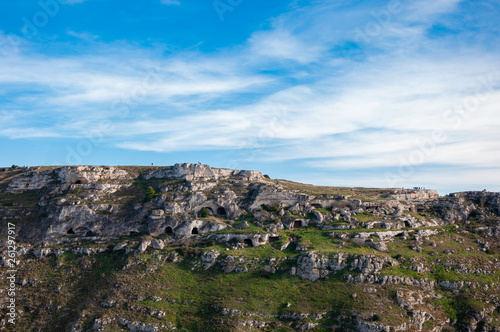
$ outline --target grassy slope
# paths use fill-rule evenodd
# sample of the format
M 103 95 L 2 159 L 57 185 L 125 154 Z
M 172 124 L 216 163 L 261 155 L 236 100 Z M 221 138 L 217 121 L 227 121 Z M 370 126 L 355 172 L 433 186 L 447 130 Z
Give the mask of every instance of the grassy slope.
M 341 279 L 344 273 L 357 274 L 346 270 L 330 274 L 328 279 L 313 282 L 290 275 L 288 271 L 280 271 L 270 276 L 262 276 L 260 267 L 245 273 L 224 273 L 217 265 L 208 270 L 193 267 L 195 248 L 167 248 L 161 251 L 152 250 L 140 255 L 126 256 L 123 251 L 84 256 L 67 253 L 59 258 L 51 257 L 40 260 L 24 260 L 23 272 L 28 279 L 36 279 L 42 282 L 35 287 L 23 286 L 23 302 L 29 309 L 22 316 L 17 328 L 33 329 L 37 326 L 44 326 L 46 331 L 61 331 L 82 314 L 87 315 L 86 327 L 92 326 L 95 317 L 106 315 L 153 323 L 169 323 L 195 331 L 237 330 L 236 321 L 243 319 L 287 322 L 274 316 L 289 313 L 303 313 L 312 314 L 331 312 L 327 317 L 317 321 L 330 325 L 335 323 L 335 317 L 355 311 L 371 315 L 375 312 L 382 323 L 397 325 L 402 323 L 407 314 L 394 303 L 394 292 L 403 289 L 416 289 L 408 286 L 347 284 Z M 432 237 L 419 253 L 410 249 L 411 243 L 395 242 L 389 244 L 391 251 L 387 253 L 376 252 L 372 249 L 351 244 L 339 249 L 339 242 L 307 228 L 296 232 L 322 251 L 355 254 L 367 254 L 386 255 L 395 258 L 403 257 L 407 260 L 397 267 L 386 267 L 382 273 L 420 278 L 424 277 L 438 281 L 476 281 L 482 284 L 498 283 L 500 279 L 499 271 L 492 275 L 472 274 L 460 274 L 452 268 L 446 269 L 440 265 L 428 272 L 419 274 L 409 268 L 411 259 L 429 264 L 441 262 L 485 262 L 500 258 L 498 253 L 485 254 L 474 240 L 476 235 L 465 235 L 451 232 Z M 477 307 L 485 304 L 492 294 L 465 289 L 458 294 L 442 289 L 442 297 L 427 305 L 437 308 L 436 315 L 448 314 L 454 317 L 465 317 L 469 308 L 464 308 L 463 301 Z M 254 259 L 297 257 L 298 253 L 291 247 L 283 252 L 275 249 L 272 243 L 261 247 L 227 251 L 220 245 L 199 248 L 200 252 L 215 249 L 221 250 L 221 254 Z M 253 313 L 254 317 L 236 316 L 222 316 L 212 305 Z M 162 310 L 166 315 L 164 319 L 158 319 L 138 310 L 128 310 L 128 306 Z M 177 264 L 166 262 L 165 258 L 172 249 L 181 252 L 186 260 Z M 99 304 L 110 299 L 129 302 L 112 308 L 104 308 Z M 455 254 L 445 255 L 441 252 L 448 248 L 455 248 Z M 118 331 L 119 326 L 115 323 L 108 326 L 108 331 Z M 128 270 L 121 269 L 127 262 L 136 262 Z M 376 293 L 367 292 L 366 287 L 376 287 Z M 162 301 L 151 301 L 152 296 L 162 297 Z M 57 306 L 68 307 L 68 311 L 56 310 Z M 432 249 L 440 253 L 435 256 L 428 255 Z M 290 267 L 296 263 L 286 262 L 283 267 Z M 475 248 L 474 252 L 465 251 L 470 246 Z M 439 243 L 439 247 L 432 247 L 431 242 Z M 460 236 L 462 244 L 454 240 Z M 284 332 L 289 328 L 281 327 Z

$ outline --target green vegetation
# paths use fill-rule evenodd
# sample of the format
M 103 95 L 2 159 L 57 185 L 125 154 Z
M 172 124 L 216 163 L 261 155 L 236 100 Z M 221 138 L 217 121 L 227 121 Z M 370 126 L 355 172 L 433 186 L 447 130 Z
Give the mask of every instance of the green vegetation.
M 156 191 L 151 187 L 153 186 L 148 186 L 146 189 L 146 191 L 145 196 L 146 194 L 145 200 L 148 201 L 149 201 L 157 196 L 157 195 Z
M 450 297 L 446 295 L 440 295 L 443 297 L 435 299 L 435 303 L 443 308 L 447 316 L 449 316 L 452 321 L 458 320 L 457 319 L 457 313 L 456 304 L 454 300 Z
M 323 208 L 315 208 L 315 210 L 320 212 L 324 214 L 328 214 L 332 212 L 333 211 Z
M 275 213 L 277 213 L 280 209 L 280 207 L 278 206 L 269 206 L 265 204 L 263 204 L 262 203 L 261 208 L 264 210 L 268 212 Z
M 385 275 L 396 275 L 406 277 L 411 277 L 416 279 L 420 279 L 426 277 L 428 277 L 428 274 L 420 274 L 413 270 L 404 267 L 400 265 L 401 266 L 392 266 L 388 267 L 384 270 L 382 274 Z
M 217 234 L 262 234 L 267 233 L 266 231 L 252 223 L 248 223 L 249 227 L 250 228 L 244 229 L 224 229 L 217 232 Z
M 380 217 L 367 212 L 363 212 L 363 213 L 356 214 L 355 217 L 358 221 L 363 222 L 367 222 L 380 220 L 381 219 Z
M 203 218 L 207 218 L 211 216 L 211 214 L 209 210 L 207 209 L 209 208 L 203 207 L 199 212 L 199 217 Z
M 245 213 L 236 220 L 239 221 L 244 221 L 251 222 L 255 221 L 255 218 L 252 212 L 250 211 L 245 211 Z
M 332 253 L 339 252 L 356 255 L 372 255 L 425 259 L 434 266 L 431 272 L 417 273 L 407 267 L 413 263 L 406 261 L 397 266 L 384 266 L 381 275 L 397 275 L 419 279 L 424 277 L 433 280 L 459 281 L 472 278 L 482 283 L 498 282 L 499 275 L 483 276 L 461 275 L 453 269 L 435 263 L 427 253 L 401 250 L 404 240 L 389 244 L 392 252 L 380 253 L 371 248 L 359 246 L 349 241 L 339 248 L 340 240 L 328 237 L 328 233 L 311 226 L 293 230 L 281 230 L 282 238 L 276 242 L 262 246 L 226 251 L 223 243 L 192 243 L 187 247 L 170 248 L 160 251 L 150 249 L 143 254 L 126 256 L 122 251 L 116 252 L 111 251 L 91 256 L 74 254 L 66 251 L 60 258 L 51 257 L 40 260 L 32 260 L 26 268 L 44 283 L 43 300 L 74 308 L 64 316 L 54 315 L 50 323 L 61 330 L 83 312 L 91 313 L 85 326 L 89 328 L 101 313 L 154 324 L 164 322 L 189 330 L 200 330 L 209 324 L 221 326 L 236 326 L 238 321 L 247 318 L 238 316 L 221 317 L 220 308 L 226 308 L 252 313 L 254 320 L 264 320 L 277 326 L 271 330 L 279 330 L 280 324 L 287 321 L 273 316 L 302 313 L 308 314 L 327 313 L 321 320 L 306 318 L 302 320 L 335 324 L 336 317 L 347 316 L 353 311 L 370 314 L 371 320 L 385 324 L 400 325 L 408 313 L 393 303 L 396 291 L 419 290 L 411 286 L 350 283 L 346 285 L 344 273 L 355 275 L 358 271 L 330 271 L 329 278 L 312 282 L 290 274 L 289 269 L 297 265 L 295 260 L 300 254 L 292 244 L 284 252 L 278 249 L 292 237 L 298 240 L 298 245 L 309 245 L 309 249 Z M 433 305 L 459 324 L 484 306 L 484 300 L 472 297 L 465 288 L 459 295 L 443 292 L 441 298 L 432 298 Z M 221 251 L 218 261 L 225 261 L 231 256 L 246 259 L 250 268 L 248 272 L 238 273 L 224 273 L 218 264 L 207 270 L 192 264 L 200 260 L 200 254 L 213 249 Z M 32 315 L 25 315 L 20 325 L 25 330 L 49 312 L 44 309 Z M 165 318 L 159 319 L 138 311 L 127 310 L 127 306 L 137 306 L 149 310 L 153 308 L 165 312 Z M 102 309 L 101 302 L 120 299 L 129 305 Z M 276 273 L 263 272 L 263 266 L 269 265 L 270 259 L 276 259 L 279 263 Z M 179 253 L 183 263 L 170 263 L 163 258 L 174 252 Z M 457 236 L 456 232 L 444 236 L 443 246 L 448 236 L 453 239 Z M 61 293 L 53 292 L 59 285 L 66 285 Z M 366 292 L 367 288 L 376 288 L 377 292 Z M 248 214 L 242 217 L 242 221 L 253 216 Z M 425 326 L 432 328 L 432 320 Z M 69 270 L 74 277 L 68 278 Z M 156 296 L 162 300 L 151 300 Z
M 410 212 L 408 211 L 409 214 L 413 217 L 419 220 L 423 220 L 426 218 L 423 216 L 419 213 L 414 212 Z
M 463 281 L 463 278 L 459 275 L 441 265 L 435 265 L 433 268 L 433 276 L 438 282 L 443 281 L 448 281 L 452 282 Z
M 145 278 L 143 282 L 147 284 L 153 282 L 157 285 L 153 292 L 161 297 L 173 300 L 175 304 L 167 302 L 156 302 L 155 307 L 166 311 L 169 317 L 178 317 L 178 323 L 190 330 L 200 330 L 208 319 L 216 317 L 215 312 L 208 310 L 210 304 L 218 307 L 263 314 L 310 313 L 320 313 L 326 310 L 334 309 L 340 312 L 347 312 L 351 310 L 369 309 L 371 302 L 368 296 L 363 296 L 361 286 L 357 285 L 347 288 L 335 277 L 320 283 L 305 281 L 288 273 L 275 273 L 263 279 L 259 270 L 246 273 L 233 273 L 225 274 L 215 268 L 207 271 L 191 272 L 189 264 L 166 264 L 154 274 Z M 152 291 L 139 286 L 138 293 L 145 295 Z M 354 300 L 351 295 L 354 291 L 361 295 Z M 142 305 L 151 305 L 151 302 L 143 302 Z M 285 303 L 290 303 L 290 307 L 284 307 Z M 191 303 L 186 305 L 178 305 L 178 303 Z

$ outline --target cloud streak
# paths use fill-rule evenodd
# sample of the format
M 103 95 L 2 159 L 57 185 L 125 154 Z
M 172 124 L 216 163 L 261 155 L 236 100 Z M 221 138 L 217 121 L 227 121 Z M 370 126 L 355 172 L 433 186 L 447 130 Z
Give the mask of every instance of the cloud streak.
M 489 175 L 497 171 L 499 143 L 500 65 L 498 61 L 498 47 L 480 40 L 498 41 L 498 36 L 488 31 L 481 31 L 481 39 L 467 31 L 454 18 L 464 10 L 464 1 L 444 0 L 432 2 L 414 1 L 355 5 L 349 2 L 313 2 L 308 6 L 291 6 L 289 11 L 270 20 L 268 28 L 252 32 L 244 43 L 208 53 L 191 50 L 169 54 L 162 45 L 146 48 L 124 42 L 105 43 L 92 34 L 68 30 L 68 34 L 85 42 L 88 49 L 76 55 L 57 56 L 38 54 L 26 45 L 23 51 L 0 58 L 0 85 L 3 101 L 0 116 L 3 121 L 0 135 L 14 139 L 40 137 L 81 137 L 104 121 L 114 124 L 102 136 L 119 149 L 160 152 L 255 150 L 247 155 L 240 154 L 240 162 L 296 163 L 309 170 L 343 173 L 348 170 L 378 174 L 377 186 L 385 186 L 384 174 L 388 171 L 397 175 L 397 168 L 431 140 L 436 131 L 443 139 L 433 142 L 432 152 L 411 166 L 420 170 L 398 180 L 403 183 L 422 178 L 424 173 L 442 186 L 454 179 L 444 176 L 440 179 L 434 174 L 444 174 L 440 167 L 458 168 L 461 173 L 474 177 L 474 170 L 487 167 Z M 443 35 L 435 33 L 435 26 L 450 26 L 451 33 Z M 481 20 L 481 13 L 470 13 L 469 20 Z M 181 5 L 177 0 L 163 0 L 165 5 Z M 46 121 L 43 126 L 30 119 Z M 0 42 L 6 42 L 6 35 L 0 35 Z M 479 184 L 485 177 L 476 175 Z M 372 180 L 372 174 L 361 178 Z
M 180 6 L 181 4 L 179 0 L 161 0 L 161 3 L 165 5 L 169 5 Z

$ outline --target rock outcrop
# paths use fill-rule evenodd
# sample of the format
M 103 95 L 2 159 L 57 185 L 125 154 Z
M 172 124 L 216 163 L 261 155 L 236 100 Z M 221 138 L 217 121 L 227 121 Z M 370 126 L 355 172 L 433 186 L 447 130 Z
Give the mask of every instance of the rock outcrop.
M 298 258 L 297 265 L 297 275 L 304 279 L 308 279 L 312 281 L 327 277 L 330 271 L 340 271 L 346 269 L 350 271 L 356 270 L 364 274 L 379 274 L 384 266 L 397 266 L 399 263 L 386 256 L 376 256 L 372 255 L 366 256 L 355 256 L 341 253 L 339 254 L 327 255 L 317 252 L 308 252 L 303 254 Z

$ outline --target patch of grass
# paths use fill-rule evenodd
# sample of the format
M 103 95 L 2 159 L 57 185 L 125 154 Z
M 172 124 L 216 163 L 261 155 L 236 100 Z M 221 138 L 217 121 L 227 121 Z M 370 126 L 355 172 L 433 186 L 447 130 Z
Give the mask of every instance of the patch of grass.
M 381 218 L 380 216 L 376 216 L 370 213 L 364 212 L 363 213 L 357 214 L 355 216 L 356 219 L 361 222 L 367 222 L 381 220 Z
M 65 305 L 72 310 L 63 317 L 49 317 L 49 325 L 55 330 L 65 330 L 67 325 L 74 321 L 82 311 L 86 309 L 86 304 L 89 299 L 99 296 L 101 290 L 105 290 L 110 288 L 114 279 L 113 277 L 121 267 L 124 261 L 124 257 L 118 252 L 108 252 L 94 255 L 93 258 L 82 256 L 78 261 L 82 263 L 86 261 L 91 265 L 91 269 L 85 272 L 81 271 L 79 277 L 73 287 L 77 290 L 67 299 Z M 57 270 L 52 269 L 52 277 L 60 276 L 62 278 L 66 278 L 66 274 L 57 269 Z M 69 252 L 64 259 L 69 263 L 75 263 L 72 256 Z M 69 264 L 74 268 L 78 266 L 75 264 Z
M 434 300 L 435 304 L 443 308 L 445 312 L 450 318 L 453 321 L 457 319 L 457 311 L 455 307 L 454 306 L 454 302 L 452 298 L 446 295 L 445 294 L 442 298 Z
M 277 213 L 280 209 L 280 207 L 278 206 L 269 206 L 265 204 L 263 204 L 262 203 L 261 208 L 264 210 L 268 212 L 275 213 Z
M 315 210 L 320 212 L 324 214 L 329 214 L 333 211 L 323 208 L 315 208 Z
M 77 255 L 70 251 L 65 251 L 60 257 L 61 260 L 66 261 L 71 261 L 75 259 L 76 259 Z
M 267 278 L 262 278 L 259 271 L 238 274 L 234 273 L 222 274 L 215 270 L 192 273 L 183 269 L 178 265 L 167 265 L 159 274 L 158 278 L 160 278 L 170 285 L 174 291 L 168 294 L 178 301 L 191 300 L 198 302 L 203 302 L 209 299 L 221 306 L 247 311 L 265 313 L 296 312 L 303 312 L 314 313 L 331 308 L 349 310 L 363 305 L 363 299 L 354 299 L 350 296 L 353 289 L 346 289 L 340 281 L 333 279 L 320 283 L 304 281 L 287 273 L 276 273 Z M 283 308 L 283 303 L 291 303 L 291 308 Z M 185 293 L 180 290 L 190 290 Z
M 281 238 L 277 241 L 273 242 L 271 245 L 272 247 L 278 249 L 282 247 L 288 240 L 289 242 L 289 237 L 286 233 L 282 233 L 282 234 Z
M 430 276 L 438 282 L 443 281 L 458 282 L 462 281 L 467 282 L 467 281 L 474 282 L 489 284 L 498 282 L 500 275 L 498 272 L 494 275 L 476 274 L 462 274 L 457 272 L 452 268 L 447 269 L 444 265 L 435 264 L 433 267 L 432 272 Z
M 331 238 L 327 234 L 330 232 L 326 231 L 320 231 L 316 229 L 311 227 L 301 228 L 297 230 L 284 232 L 289 236 L 299 237 L 299 243 L 304 245 L 305 244 L 309 245 L 309 250 L 331 251 L 335 247 L 334 243 Z
M 263 260 L 267 258 L 279 258 L 288 256 L 283 252 L 278 250 L 269 244 L 264 245 L 256 247 L 248 247 L 244 249 L 233 250 L 229 251 L 223 251 L 222 254 L 223 255 L 239 256 L 244 257 L 251 259 L 258 258 Z
M 210 234 L 264 234 L 269 233 L 256 225 L 252 222 L 247 222 L 250 228 L 244 229 L 240 229 L 226 228 Z
M 296 190 L 303 193 L 307 194 L 316 195 L 335 195 L 352 196 L 360 195 L 361 196 L 366 197 L 366 199 L 377 198 L 382 199 L 386 196 L 392 193 L 393 189 L 377 188 L 368 188 L 356 187 L 352 188 L 348 187 L 338 187 L 320 186 L 316 186 L 308 184 L 304 184 L 286 180 L 275 180 L 280 184 L 286 189 L 292 190 Z
M 484 304 L 482 301 L 475 299 L 469 295 L 459 295 L 455 297 L 450 296 L 442 293 L 442 298 L 434 300 L 435 304 L 442 307 L 446 313 L 451 319 L 453 321 L 457 320 L 460 321 L 465 319 L 469 317 L 478 312 L 482 312 L 484 308 Z
M 236 221 L 244 221 L 251 222 L 255 221 L 255 218 L 252 212 L 250 211 L 245 211 L 245 213 L 239 217 Z
M 429 277 L 427 273 L 422 273 L 420 274 L 413 270 L 399 266 L 389 266 L 391 267 L 384 268 L 382 271 L 382 275 L 397 275 L 407 277 L 411 277 L 416 279 L 420 279 L 425 277 Z
M 415 218 L 419 220 L 424 220 L 425 218 L 425 217 L 418 213 L 414 212 L 409 212 L 410 215 Z

